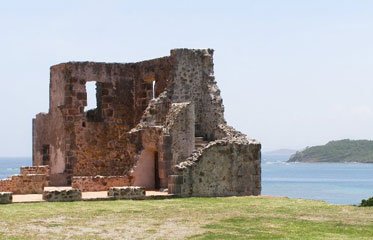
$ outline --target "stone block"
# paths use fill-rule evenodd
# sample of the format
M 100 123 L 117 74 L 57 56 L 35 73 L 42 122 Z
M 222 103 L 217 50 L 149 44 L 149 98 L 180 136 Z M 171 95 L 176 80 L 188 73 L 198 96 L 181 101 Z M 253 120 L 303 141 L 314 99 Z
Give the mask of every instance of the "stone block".
M 169 175 L 168 180 L 170 183 L 177 184 L 182 184 L 184 183 L 184 179 L 182 175 Z
M 181 189 L 182 185 L 181 184 L 177 184 L 169 183 L 168 186 L 168 193 L 170 194 L 177 195 L 181 195 Z
M 12 193 L 13 192 L 0 192 L 0 204 L 8 204 L 12 203 L 13 198 Z
M 113 187 L 109 189 L 108 193 L 108 197 L 115 199 L 144 199 L 145 197 L 145 188 L 141 187 L 133 186 L 127 186 L 125 187 Z
M 58 187 L 52 188 L 54 187 L 49 187 L 44 189 L 43 196 L 43 200 L 50 202 L 59 202 L 76 201 L 80 201 L 82 198 L 82 194 L 80 190 L 79 189 L 75 189 L 71 187 Z

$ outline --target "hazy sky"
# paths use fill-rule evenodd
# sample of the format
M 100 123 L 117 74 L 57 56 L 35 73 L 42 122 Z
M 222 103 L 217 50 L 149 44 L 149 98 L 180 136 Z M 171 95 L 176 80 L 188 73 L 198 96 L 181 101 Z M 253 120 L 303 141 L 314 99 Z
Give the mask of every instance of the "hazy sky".
M 330 140 L 347 138 L 356 139 L 373 139 L 373 0 L 280 0 L 204 1 L 200 0 L 158 1 L 143 0 L 131 1 L 67 1 L 1 1 L 0 8 L 0 77 L 1 85 L 0 104 L 1 108 L 0 127 L 0 156 L 31 156 L 31 120 L 36 113 L 48 111 L 49 77 L 49 67 L 60 62 L 82 60 L 116 62 L 131 62 L 169 55 L 169 50 L 173 48 L 215 48 L 215 76 L 222 93 L 228 123 L 250 136 L 261 141 L 264 150 L 283 148 L 298 148 L 325 143 Z

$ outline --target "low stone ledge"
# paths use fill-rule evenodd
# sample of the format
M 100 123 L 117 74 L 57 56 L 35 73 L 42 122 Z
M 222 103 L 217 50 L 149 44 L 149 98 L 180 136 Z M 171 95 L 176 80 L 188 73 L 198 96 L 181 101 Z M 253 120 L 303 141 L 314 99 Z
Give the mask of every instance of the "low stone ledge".
M 44 174 L 48 176 L 50 173 L 50 169 L 48 165 L 42 165 L 38 166 L 22 166 L 20 169 L 21 175 L 34 174 Z
M 0 204 L 8 204 L 12 203 L 13 199 L 12 192 L 0 192 Z
M 168 193 L 176 195 L 180 195 L 181 193 L 181 188 L 184 180 L 182 175 L 169 175 L 168 180 Z
M 145 188 L 141 187 L 133 186 L 126 186 L 124 187 L 113 187 L 108 190 L 108 197 L 114 199 L 145 199 L 146 194 L 145 193 Z
M 101 176 L 97 175 L 99 176 L 74 176 L 72 179 L 72 187 L 80 190 L 83 192 L 104 191 L 108 191 L 111 187 L 122 186 L 130 186 L 133 181 L 131 176 Z
M 49 187 L 44 189 L 43 196 L 42 195 L 43 200 L 50 202 L 61 202 L 76 201 L 80 201 L 82 198 L 82 194 L 80 190 L 79 189 L 75 189 L 71 187 L 60 187 L 52 188 L 54 187 Z
M 18 175 L 14 175 L 9 178 L 4 180 L 0 180 L 0 192 L 11 192 L 14 194 L 42 194 L 43 192 L 44 187 L 48 186 L 49 184 L 48 176 L 44 174 L 20 174 Z

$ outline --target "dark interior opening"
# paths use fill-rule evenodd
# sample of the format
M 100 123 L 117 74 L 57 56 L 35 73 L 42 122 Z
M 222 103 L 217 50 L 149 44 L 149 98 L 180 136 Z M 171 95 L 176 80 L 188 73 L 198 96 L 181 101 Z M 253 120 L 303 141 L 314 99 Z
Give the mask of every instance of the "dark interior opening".
M 42 165 L 49 165 L 50 159 L 50 145 L 48 144 L 44 144 L 42 147 Z
M 156 189 L 160 189 L 160 184 L 159 167 L 158 156 L 158 152 L 155 151 L 154 154 L 154 169 L 155 173 L 154 175 L 155 179 L 154 180 L 154 188 Z

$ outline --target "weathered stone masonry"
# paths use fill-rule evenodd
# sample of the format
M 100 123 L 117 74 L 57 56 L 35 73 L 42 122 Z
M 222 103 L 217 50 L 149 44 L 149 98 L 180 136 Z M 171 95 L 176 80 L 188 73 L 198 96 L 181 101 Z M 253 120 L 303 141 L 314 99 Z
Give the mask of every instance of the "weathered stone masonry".
M 35 166 L 33 167 L 21 167 L 19 175 L 14 175 L 9 178 L 0 180 L 0 192 L 11 192 L 15 194 L 39 194 L 43 192 L 43 189 L 49 185 L 49 166 Z
M 50 165 L 49 185 L 53 186 L 70 185 L 74 183 L 85 190 L 96 190 L 109 189 L 114 184 L 140 186 L 150 189 L 168 188 L 170 193 L 186 196 L 259 195 L 261 190 L 260 143 L 227 126 L 224 117 L 224 109 L 213 71 L 213 50 L 174 49 L 170 56 L 142 62 L 121 64 L 117 63 L 71 62 L 59 64 L 51 67 L 49 112 L 38 114 L 33 121 L 33 165 Z M 86 82 L 96 81 L 96 90 L 97 108 L 85 111 L 87 103 Z

